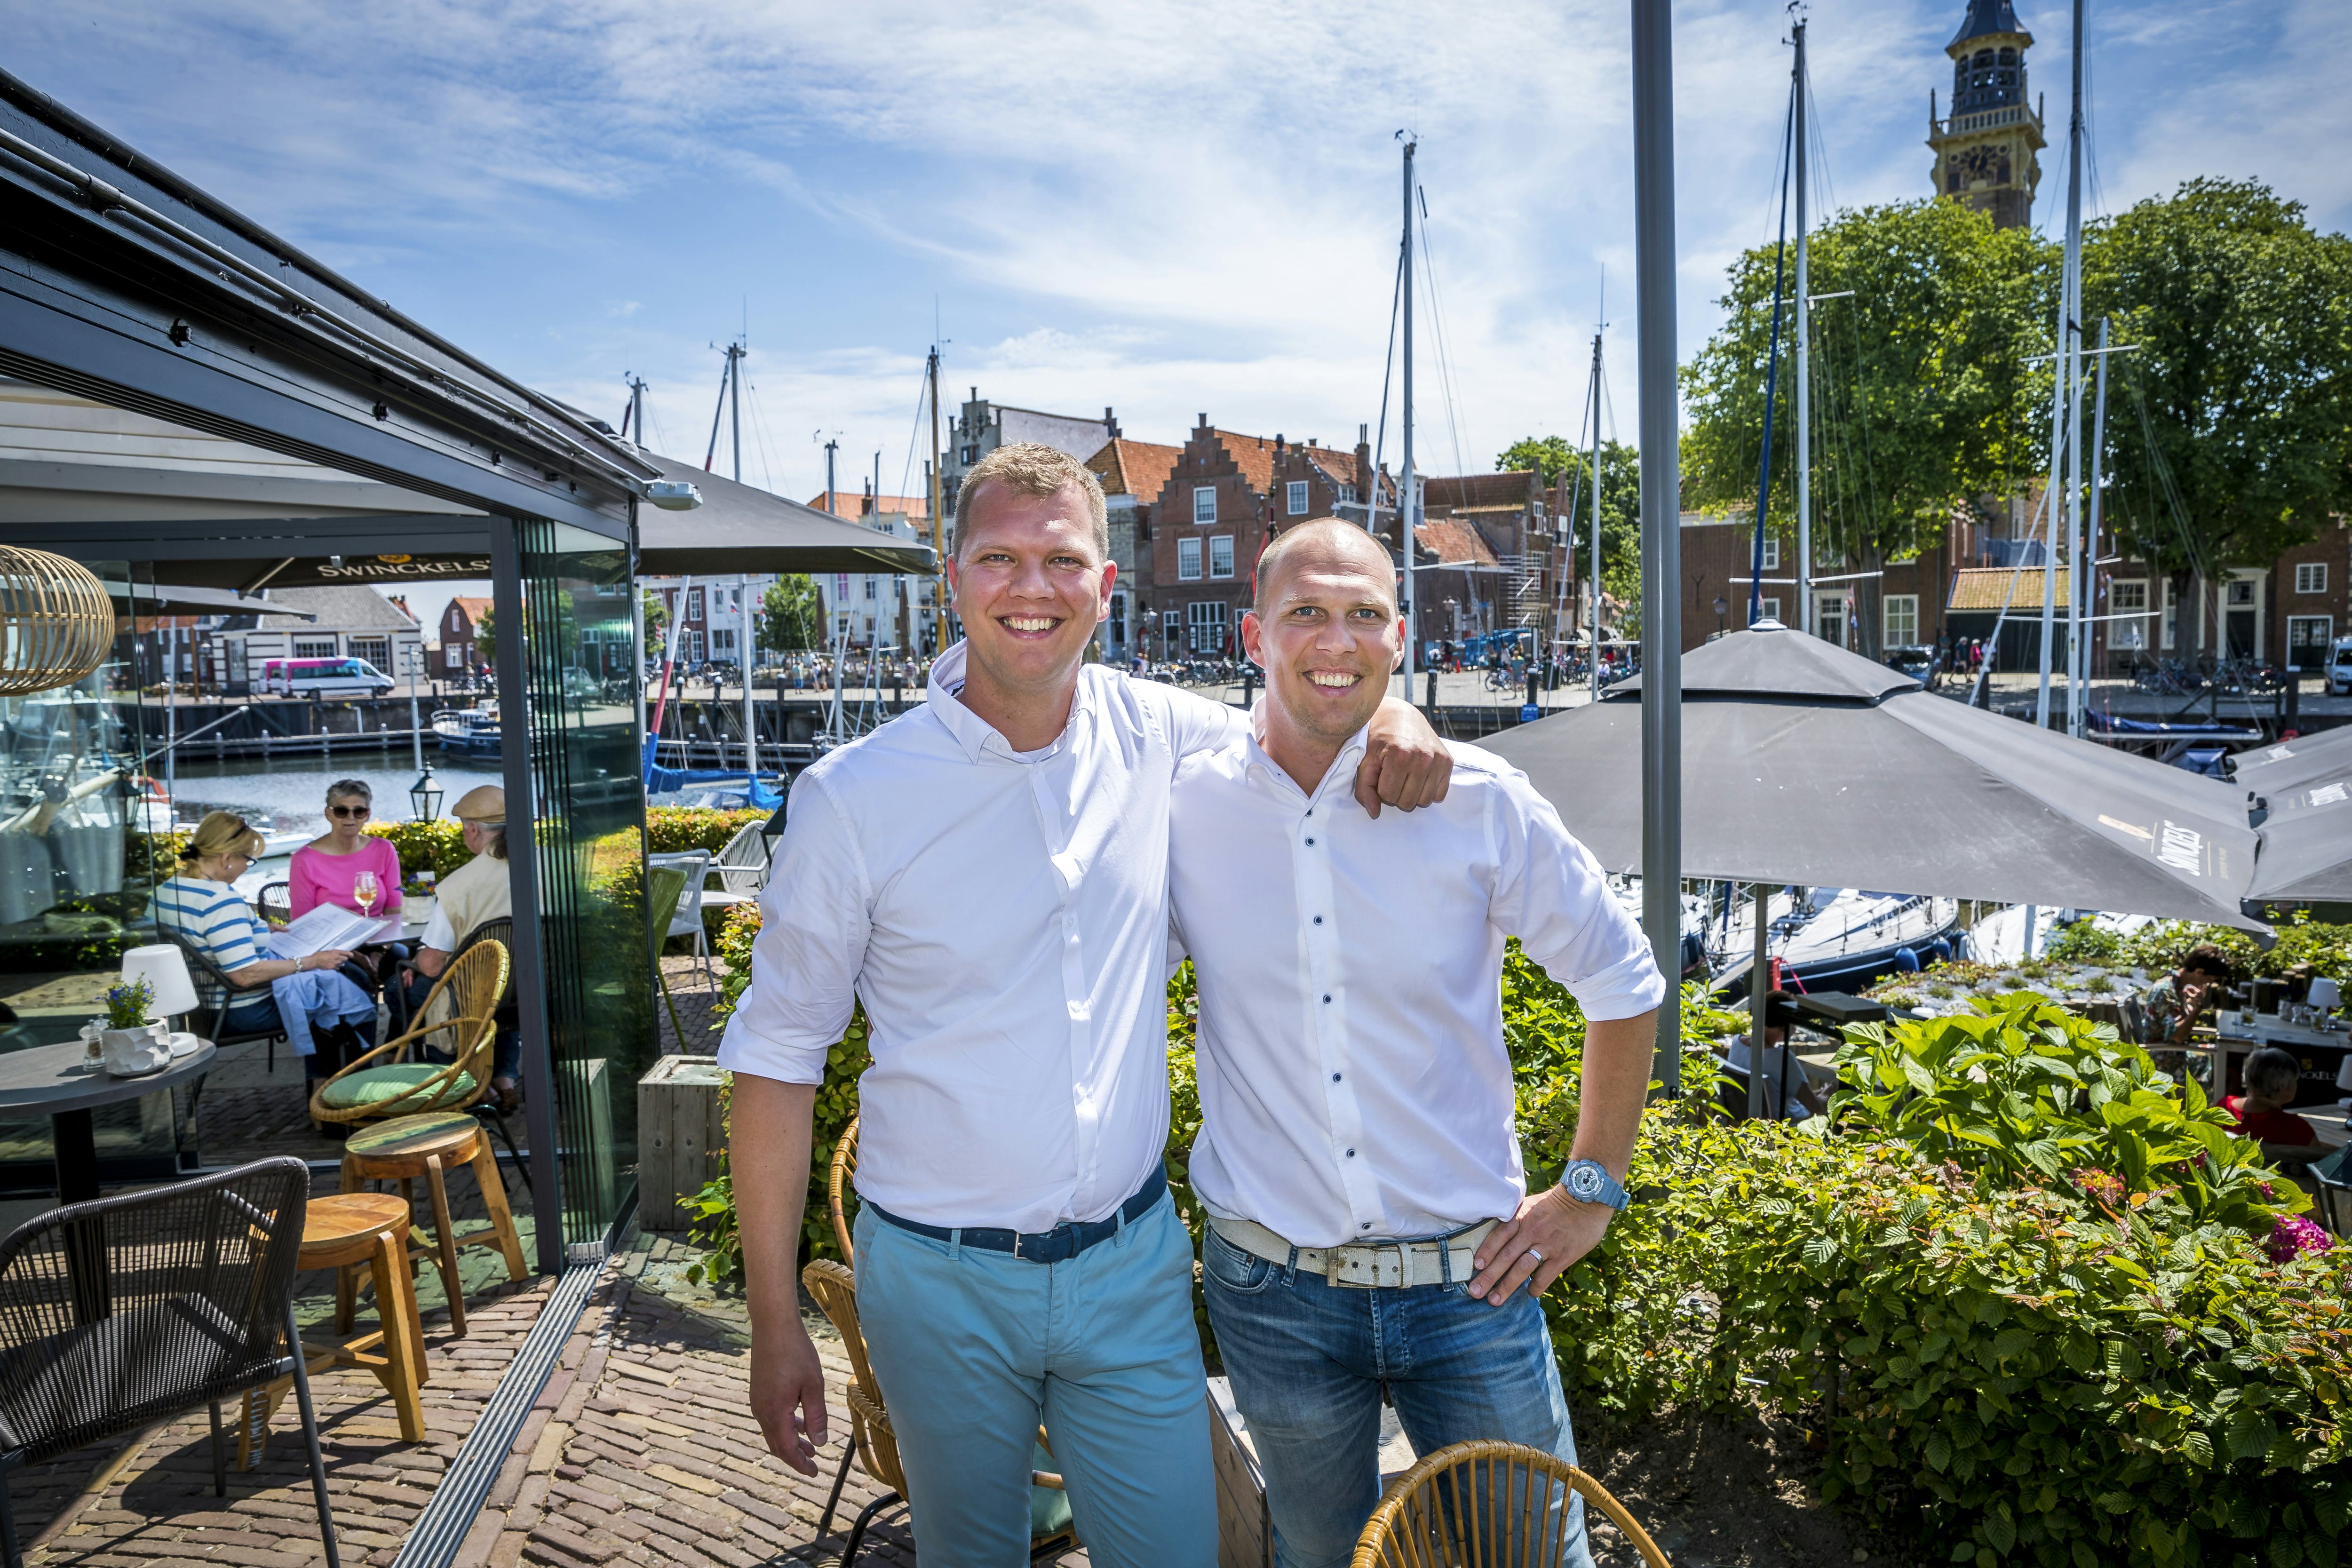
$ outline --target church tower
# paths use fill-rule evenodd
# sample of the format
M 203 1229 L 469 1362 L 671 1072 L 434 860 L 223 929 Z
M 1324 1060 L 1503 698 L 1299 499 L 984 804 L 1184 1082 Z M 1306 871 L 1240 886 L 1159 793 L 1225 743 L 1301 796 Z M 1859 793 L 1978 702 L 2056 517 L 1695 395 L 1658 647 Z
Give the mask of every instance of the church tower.
M 2027 104 L 2024 52 L 2034 41 L 2017 19 L 2011 0 L 1969 0 L 1966 18 L 1946 50 L 1955 63 L 1951 113 L 1938 121 L 1935 93 L 1931 91 L 1928 144 L 1936 154 L 1933 176 L 1936 193 L 1990 214 L 2000 228 L 2030 224 L 2032 201 L 2040 176 L 2038 152 L 2046 145 L 2040 112 Z

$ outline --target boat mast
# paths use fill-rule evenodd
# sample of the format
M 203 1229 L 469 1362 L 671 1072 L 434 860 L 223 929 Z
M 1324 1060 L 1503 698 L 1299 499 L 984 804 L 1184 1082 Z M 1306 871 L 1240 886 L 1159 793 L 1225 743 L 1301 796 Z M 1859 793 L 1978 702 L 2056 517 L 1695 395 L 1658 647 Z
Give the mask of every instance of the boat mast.
M 730 438 L 733 454 L 733 479 L 740 483 L 742 479 L 742 450 L 740 436 L 740 396 L 741 374 L 736 368 L 736 363 L 749 353 L 745 344 L 740 340 L 730 344 L 727 350 L 730 371 L 735 373 L 729 377 L 730 387 L 731 435 Z
M 940 468 L 939 383 L 940 353 L 936 342 L 929 350 L 927 369 L 930 432 L 930 458 L 926 478 L 936 568 L 943 574 L 944 554 Z M 945 578 L 941 575 L 937 591 L 935 651 L 945 650 L 950 625 Z
M 1404 141 L 1402 163 L 1403 235 L 1402 310 L 1402 487 L 1399 500 L 1400 542 L 1402 576 L 1401 612 L 1405 632 L 1402 669 L 1405 701 L 1411 702 L 1418 630 L 1414 612 L 1413 569 L 1420 510 L 1418 486 L 1413 464 L 1412 370 L 1412 231 L 1415 142 Z
M 1599 651 L 1602 586 L 1600 465 L 1601 445 L 1600 399 L 1601 381 L 1602 334 L 1595 331 L 1587 411 L 1591 426 L 1589 470 L 1591 494 L 1591 514 L 1589 523 L 1591 544 L 1591 610 L 1588 672 L 1591 700 L 1600 700 Z
M 1809 633 L 1815 631 L 1817 616 L 1811 587 L 1810 429 L 1808 201 L 1808 164 L 1806 22 L 1801 16 L 1794 23 L 1793 151 L 1796 238 L 1795 268 L 1796 469 L 1797 538 L 1795 576 L 1801 626 Z M 1843 626 L 1836 639 L 1843 646 Z
M 2069 190 L 2061 293 L 2054 342 L 2049 507 L 2044 528 L 2043 595 L 2035 723 L 2039 729 L 2049 726 L 2055 632 L 2055 579 L 2060 494 L 2070 461 L 2079 481 L 2079 410 L 2075 379 L 2079 374 L 2079 343 L 2075 335 L 2081 239 L 2081 153 L 2084 125 L 2082 102 L 2083 0 L 2074 0 L 2072 71 L 2073 101 L 2069 131 Z M 2068 513 L 2069 564 L 2079 577 L 2080 509 L 2078 497 Z M 2078 591 L 2070 581 L 2069 609 L 2070 635 L 2079 631 Z M 2068 730 L 2076 732 L 2072 650 L 2069 657 Z
M 2084 541 L 2083 497 L 2081 277 L 2082 154 L 2085 130 L 2083 89 L 2084 0 L 2074 0 L 2072 58 L 2072 105 L 2069 132 L 2069 187 L 2064 267 L 2064 337 L 2060 346 L 2064 355 L 2068 431 L 2068 558 L 2070 565 L 2070 614 L 2068 692 L 2068 732 L 2079 739 L 2084 731 L 2086 664 L 2084 620 L 2088 590 L 2087 569 L 2082 548 Z
M 2089 516 L 2085 542 L 2084 571 L 2088 575 L 2083 594 L 2086 618 L 2093 626 L 2100 624 L 2095 596 L 2089 584 L 2095 583 L 2100 551 L 2107 369 L 2110 321 L 2103 315 L 2098 343 L 2093 435 L 2090 445 Z M 2085 713 L 2082 716 L 2086 725 L 2091 640 L 2086 636 L 2082 644 Z

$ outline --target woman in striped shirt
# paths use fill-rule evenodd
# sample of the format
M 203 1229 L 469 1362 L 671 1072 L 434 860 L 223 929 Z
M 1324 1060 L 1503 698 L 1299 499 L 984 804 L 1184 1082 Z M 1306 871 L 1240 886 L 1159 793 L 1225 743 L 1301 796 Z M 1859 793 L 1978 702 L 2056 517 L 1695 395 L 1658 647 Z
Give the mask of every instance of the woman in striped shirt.
M 207 973 L 198 977 L 199 992 L 207 1008 L 229 1000 L 225 1026 L 240 1031 L 281 1028 L 312 1079 L 327 1076 L 341 1064 L 342 1050 L 320 1052 L 313 1029 L 323 1032 L 329 1044 L 347 1047 L 356 1037 L 358 1055 L 373 1045 L 375 1003 L 339 970 L 351 954 L 331 949 L 289 960 L 273 954 L 268 929 L 233 888 L 265 845 L 241 816 L 217 810 L 203 819 L 181 854 L 181 871 L 157 887 L 152 910 L 157 922 L 210 958 L 234 991 L 228 992 Z

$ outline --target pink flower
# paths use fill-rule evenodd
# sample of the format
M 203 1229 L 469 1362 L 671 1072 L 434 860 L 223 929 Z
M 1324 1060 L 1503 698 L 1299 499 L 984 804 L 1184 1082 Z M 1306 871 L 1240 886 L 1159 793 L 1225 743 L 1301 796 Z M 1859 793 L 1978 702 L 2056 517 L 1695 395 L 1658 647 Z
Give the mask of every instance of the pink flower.
M 2072 1180 L 2078 1189 L 2103 1205 L 2112 1208 L 2121 1205 L 2126 1195 L 2125 1184 L 2120 1179 L 2098 1168 L 2078 1168 L 2072 1173 Z
M 2265 1245 L 2268 1255 L 2274 1263 L 2284 1264 L 2304 1254 L 2326 1252 L 2331 1249 L 2333 1241 L 2325 1230 L 2308 1219 L 2299 1215 L 2280 1215 L 2275 1221 L 2273 1229 Z

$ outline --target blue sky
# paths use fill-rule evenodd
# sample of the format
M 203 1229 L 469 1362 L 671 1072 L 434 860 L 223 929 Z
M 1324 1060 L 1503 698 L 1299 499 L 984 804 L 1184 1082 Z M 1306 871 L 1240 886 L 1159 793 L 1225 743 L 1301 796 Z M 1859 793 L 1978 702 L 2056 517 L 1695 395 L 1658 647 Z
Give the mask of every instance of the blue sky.
M 9 67 L 505 369 L 617 421 L 630 369 L 651 381 L 656 446 L 698 461 L 709 435 L 723 340 L 748 323 L 751 351 L 744 478 L 802 496 L 824 483 L 815 432 L 840 433 L 845 489 L 881 456 L 886 491 L 908 475 L 922 356 L 938 313 L 950 405 L 973 384 L 996 401 L 1082 414 L 1115 405 L 1129 436 L 1176 441 L 1203 409 L 1221 426 L 1342 443 L 1377 413 L 1398 218 L 1397 128 L 1418 130 L 1451 403 L 1423 316 L 1420 427 L 1424 469 L 1485 468 L 1511 438 L 1579 425 L 1588 342 L 1606 289 L 1614 429 L 1630 439 L 1634 420 L 1627 8 L 1622 0 L 1456 5 L 1351 0 L 1318 4 L 754 4 L 742 0 L 327 4 L 320 0 L 0 2 Z M 2350 216 L 2352 8 L 2341 0 L 2093 0 L 2091 211 L 2115 210 L 2198 174 L 2263 177 L 2336 229 Z M 1689 0 L 1676 7 L 1681 337 L 1686 356 L 1710 330 L 1726 261 L 1769 234 L 1788 62 L 1780 5 Z M 1950 80 L 1943 53 L 1963 0 L 1822 0 L 1811 8 L 1814 82 L 1832 201 L 1851 205 L 1926 194 L 1927 93 Z M 2018 0 L 2053 128 L 2036 220 L 2062 216 L 2068 19 L 2056 0 Z

